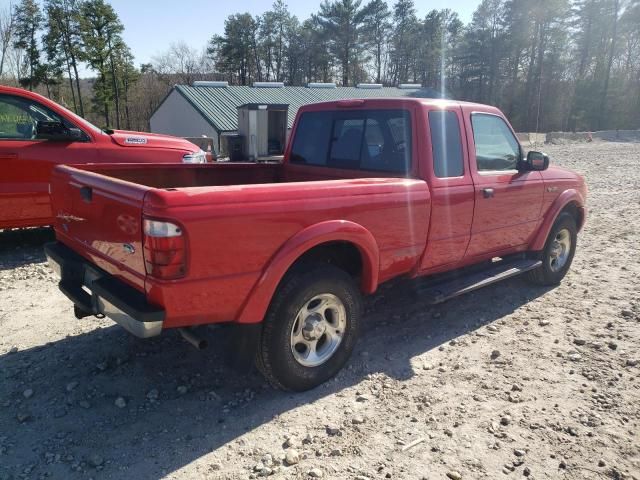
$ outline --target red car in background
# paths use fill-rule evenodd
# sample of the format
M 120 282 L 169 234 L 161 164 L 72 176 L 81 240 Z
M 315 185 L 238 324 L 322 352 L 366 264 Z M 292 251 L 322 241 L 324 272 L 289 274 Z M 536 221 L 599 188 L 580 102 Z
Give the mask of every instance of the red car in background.
M 20 89 L 0 85 L 0 229 L 50 225 L 54 222 L 50 200 L 50 179 L 53 168 L 59 164 L 125 163 L 206 163 L 206 154 L 199 147 L 184 139 L 164 135 L 116 130 L 104 131 L 58 104 L 38 94 Z

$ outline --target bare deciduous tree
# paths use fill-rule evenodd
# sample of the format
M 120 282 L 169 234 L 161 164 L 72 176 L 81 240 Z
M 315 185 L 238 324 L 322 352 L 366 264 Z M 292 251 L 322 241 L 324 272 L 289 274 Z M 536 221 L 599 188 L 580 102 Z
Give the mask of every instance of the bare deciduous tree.
M 212 71 L 211 61 L 204 52 L 191 47 L 184 42 L 172 43 L 167 51 L 152 58 L 152 63 L 154 71 L 159 75 L 160 79 L 169 85 L 177 83 L 190 84 L 194 81 L 200 79 L 206 74 Z
M 7 7 L 0 10 L 0 79 L 3 75 L 9 50 L 12 48 L 13 38 L 15 31 L 15 26 L 12 3 L 9 3 Z

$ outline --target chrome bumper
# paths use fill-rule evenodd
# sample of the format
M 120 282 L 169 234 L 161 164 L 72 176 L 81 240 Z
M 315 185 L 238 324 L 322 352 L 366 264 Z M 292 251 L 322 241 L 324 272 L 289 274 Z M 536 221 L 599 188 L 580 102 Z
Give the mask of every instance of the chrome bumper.
M 148 303 L 144 294 L 96 267 L 61 243 L 56 242 L 45 246 L 45 251 L 50 267 L 60 277 L 59 288 L 75 304 L 76 316 L 103 315 L 108 317 L 132 334 L 143 339 L 159 335 L 162 331 L 165 315 L 164 310 Z

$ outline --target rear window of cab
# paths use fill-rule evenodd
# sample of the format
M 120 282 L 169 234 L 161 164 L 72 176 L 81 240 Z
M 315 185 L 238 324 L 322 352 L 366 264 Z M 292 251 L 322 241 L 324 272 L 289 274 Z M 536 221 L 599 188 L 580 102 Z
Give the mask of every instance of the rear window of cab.
M 292 164 L 344 169 L 375 171 L 403 174 L 407 174 L 411 167 L 411 128 L 410 113 L 406 110 L 395 110 L 382 109 L 359 111 L 333 111 L 303 112 L 299 118 L 294 136 L 290 158 Z

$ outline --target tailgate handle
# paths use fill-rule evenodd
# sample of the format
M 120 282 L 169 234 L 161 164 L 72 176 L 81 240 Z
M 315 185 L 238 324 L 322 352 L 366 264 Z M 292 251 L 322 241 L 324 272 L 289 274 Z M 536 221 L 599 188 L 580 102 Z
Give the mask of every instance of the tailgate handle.
M 89 204 L 92 200 L 92 188 L 87 186 L 85 186 L 80 188 L 80 195 L 83 200 Z

